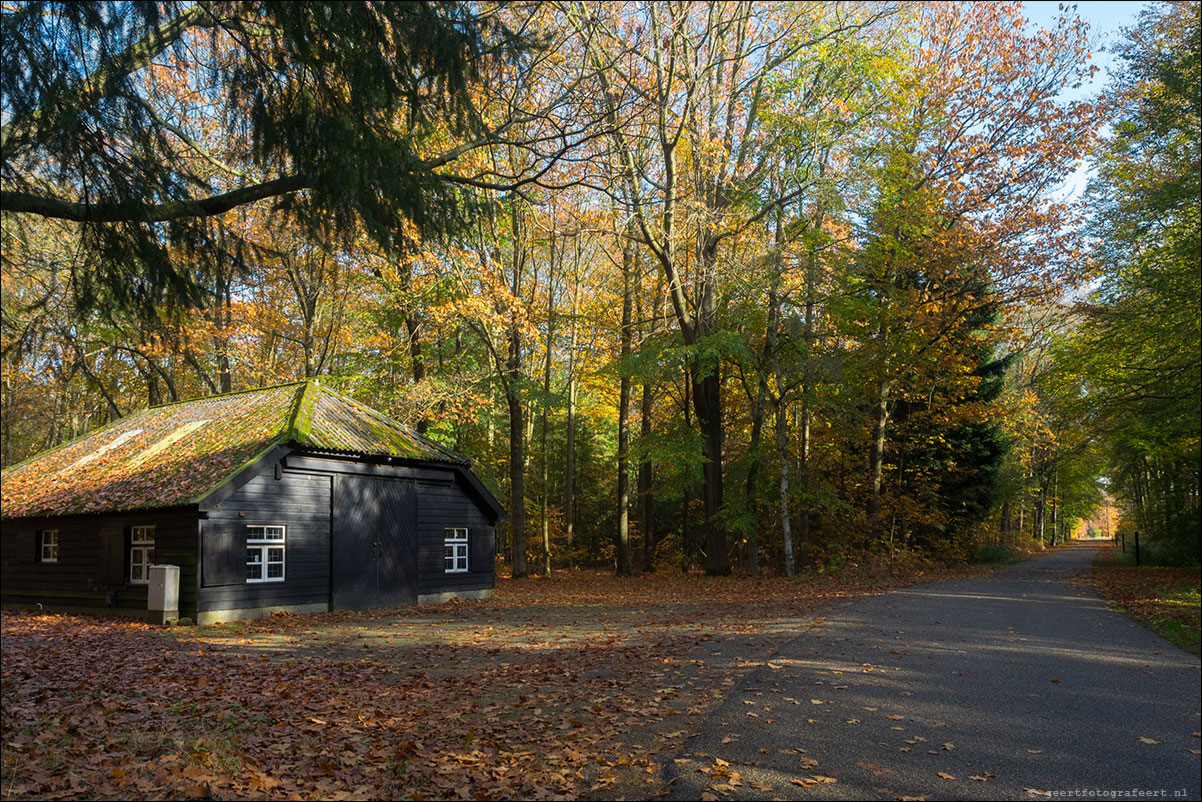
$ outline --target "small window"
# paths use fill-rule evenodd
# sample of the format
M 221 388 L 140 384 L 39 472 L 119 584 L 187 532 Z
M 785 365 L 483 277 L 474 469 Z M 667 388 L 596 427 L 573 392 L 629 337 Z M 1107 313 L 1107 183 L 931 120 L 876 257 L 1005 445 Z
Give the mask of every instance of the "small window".
M 285 581 L 285 552 L 286 530 L 284 526 L 271 526 L 253 525 L 247 527 L 247 546 L 246 579 L 247 583 Z
M 444 532 L 444 568 L 446 573 L 468 572 L 468 528 L 446 528 Z
M 149 584 L 149 567 L 154 563 L 155 541 L 155 525 L 150 525 L 131 526 L 130 577 L 130 582 L 136 584 Z
M 39 549 L 39 561 L 45 563 L 54 563 L 58 561 L 59 545 L 59 530 L 42 530 L 40 534 Z

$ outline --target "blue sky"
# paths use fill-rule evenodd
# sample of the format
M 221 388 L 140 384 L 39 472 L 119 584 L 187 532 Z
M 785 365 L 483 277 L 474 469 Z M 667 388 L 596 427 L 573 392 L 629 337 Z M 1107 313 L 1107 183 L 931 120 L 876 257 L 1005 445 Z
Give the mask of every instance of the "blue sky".
M 1064 93 L 1067 100 L 1094 94 L 1103 89 L 1109 81 L 1109 73 L 1115 61 L 1110 52 L 1121 39 L 1121 28 L 1133 26 L 1137 22 L 1140 10 L 1152 4 L 1136 2 L 1104 2 L 1088 1 L 1068 4 L 1070 8 L 1075 5 L 1077 14 L 1091 26 L 1090 34 L 1097 44 L 1091 58 L 1100 69 L 1090 84 Z M 1059 2 L 1043 0 L 1025 4 L 1025 13 L 1032 23 L 1045 27 L 1053 26 L 1060 14 Z M 1084 191 L 1092 172 L 1088 165 L 1081 165 L 1069 178 L 1059 193 L 1076 200 Z
M 1134 25 L 1137 21 L 1140 10 L 1152 4 L 1137 2 L 1102 2 L 1094 0 L 1065 5 L 1076 6 L 1076 13 L 1091 26 L 1091 35 L 1097 39 L 1102 49 L 1093 51 L 1093 59 L 1102 70 L 1097 77 L 1104 82 L 1105 73 L 1112 63 L 1112 58 L 1105 48 L 1121 38 L 1121 28 Z M 1058 17 L 1060 3 L 1052 0 L 1025 3 L 1025 13 L 1032 22 L 1045 27 L 1053 25 Z

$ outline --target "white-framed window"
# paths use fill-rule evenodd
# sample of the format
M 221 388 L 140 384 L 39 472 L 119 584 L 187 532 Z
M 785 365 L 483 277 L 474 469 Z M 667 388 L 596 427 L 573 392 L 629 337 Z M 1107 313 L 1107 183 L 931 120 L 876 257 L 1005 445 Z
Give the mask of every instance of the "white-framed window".
M 155 525 L 150 525 L 131 526 L 130 535 L 131 548 L 130 553 L 130 583 L 145 584 L 149 583 L 149 568 L 154 562 L 155 540 Z
M 281 525 L 248 525 L 247 530 L 247 546 L 246 579 L 247 583 L 285 581 L 285 557 L 286 527 Z
M 39 561 L 45 563 L 54 563 L 58 561 L 59 545 L 59 530 L 42 530 L 40 534 L 39 547 Z
M 444 533 L 444 569 L 446 573 L 468 572 L 468 554 L 469 532 L 468 528 L 445 528 Z

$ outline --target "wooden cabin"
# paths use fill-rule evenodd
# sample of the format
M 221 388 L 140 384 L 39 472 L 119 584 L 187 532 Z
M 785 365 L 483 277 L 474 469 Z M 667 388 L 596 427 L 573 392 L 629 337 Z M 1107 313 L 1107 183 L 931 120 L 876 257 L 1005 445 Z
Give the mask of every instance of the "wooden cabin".
M 145 612 L 152 564 L 179 566 L 179 615 L 203 623 L 265 616 L 277 611 L 302 612 L 352 610 L 490 596 L 494 583 L 495 527 L 505 511 L 458 454 L 348 397 L 311 381 L 149 408 L 3 471 L 0 480 L 0 601 L 12 605 L 42 605 L 44 609 Z

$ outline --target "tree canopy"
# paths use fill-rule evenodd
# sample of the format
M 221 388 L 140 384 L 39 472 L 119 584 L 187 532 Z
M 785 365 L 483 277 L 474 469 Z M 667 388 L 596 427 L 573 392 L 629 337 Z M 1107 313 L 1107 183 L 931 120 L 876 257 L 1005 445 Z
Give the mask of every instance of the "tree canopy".
M 1107 497 L 1181 553 L 1197 528 L 1199 340 L 1198 299 L 1198 6 L 1153 5 L 1128 37 L 1121 73 L 1105 96 L 1072 94 L 1093 76 L 1089 26 L 1069 8 L 1045 28 L 1029 21 L 1018 3 L 557 2 L 540 3 L 25 2 L 2 7 L 2 388 L 1 446 L 5 465 L 148 405 L 317 377 L 466 454 L 511 511 L 500 541 L 514 575 L 578 564 L 757 573 L 921 557 L 962 560 L 982 549 L 1057 542 Z M 1056 190 L 1078 165 L 1092 158 L 1098 181 L 1082 204 Z

